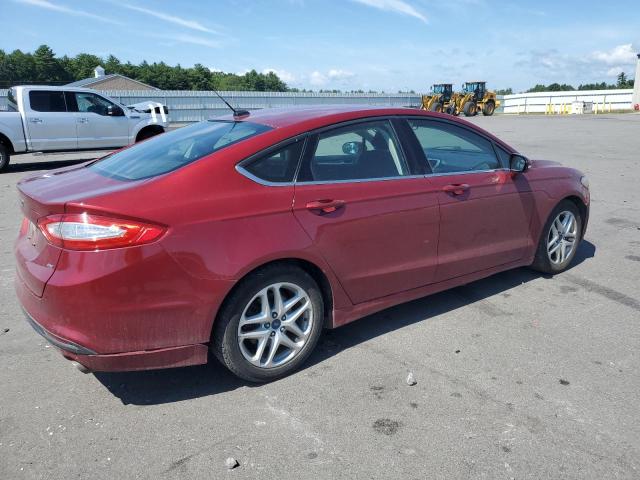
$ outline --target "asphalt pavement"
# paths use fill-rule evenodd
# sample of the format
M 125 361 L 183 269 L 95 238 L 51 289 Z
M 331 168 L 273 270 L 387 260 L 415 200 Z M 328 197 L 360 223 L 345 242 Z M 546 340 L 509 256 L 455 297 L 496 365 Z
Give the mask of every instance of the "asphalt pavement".
M 342 328 L 327 332 L 305 369 L 282 380 L 257 387 L 238 380 L 214 360 L 205 366 L 140 373 L 82 374 L 32 330 L 23 317 L 13 290 L 14 268 L 12 247 L 21 219 L 14 184 L 25 175 L 94 157 L 90 154 L 15 157 L 8 173 L 0 174 L 0 479 L 146 479 L 179 478 L 202 479 L 249 478 L 272 479 L 640 479 L 640 114 L 585 116 L 511 116 L 477 117 L 471 120 L 501 137 L 532 158 L 555 159 L 586 172 L 591 183 L 592 205 L 588 232 L 570 271 L 548 278 L 523 267 L 375 314 Z M 230 471 L 224 462 L 230 456 L 240 464 Z M 417 383 L 410 387 L 405 380 L 411 371 Z

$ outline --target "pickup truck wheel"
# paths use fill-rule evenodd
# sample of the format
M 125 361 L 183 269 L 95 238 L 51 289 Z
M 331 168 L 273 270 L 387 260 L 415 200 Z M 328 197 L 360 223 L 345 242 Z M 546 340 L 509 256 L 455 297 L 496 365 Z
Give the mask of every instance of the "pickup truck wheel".
M 9 150 L 4 144 L 0 143 L 0 172 L 6 171 L 10 161 L 10 157 Z

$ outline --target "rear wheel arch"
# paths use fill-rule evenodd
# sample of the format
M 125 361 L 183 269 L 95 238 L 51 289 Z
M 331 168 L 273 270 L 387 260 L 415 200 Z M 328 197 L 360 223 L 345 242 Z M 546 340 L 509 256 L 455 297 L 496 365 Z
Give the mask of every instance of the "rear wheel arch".
M 333 290 L 330 281 L 320 267 L 308 260 L 292 257 L 273 260 L 262 264 L 245 273 L 226 294 L 218 309 L 212 328 L 212 333 L 219 315 L 228 301 L 238 289 L 242 287 L 247 280 L 262 271 L 278 266 L 289 266 L 300 269 L 309 275 L 316 283 L 320 289 L 324 306 L 324 317 L 323 321 L 325 329 L 333 326 L 332 320 L 333 302 Z
M 14 154 L 15 152 L 14 148 L 12 143 L 8 137 L 1 133 L 0 134 L 0 144 L 3 144 L 6 148 L 7 149 L 9 154 Z
M 0 134 L 0 173 L 6 170 L 9 164 L 11 155 L 13 152 L 13 148 L 10 141 Z

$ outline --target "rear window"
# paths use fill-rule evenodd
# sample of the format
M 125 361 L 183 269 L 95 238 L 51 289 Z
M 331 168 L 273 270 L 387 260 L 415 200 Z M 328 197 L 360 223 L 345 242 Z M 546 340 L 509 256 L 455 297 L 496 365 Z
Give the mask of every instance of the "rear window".
M 113 154 L 92 164 L 87 167 L 103 175 L 125 180 L 138 180 L 163 174 L 174 170 L 235 143 L 236 143 L 272 129 L 267 126 L 249 122 L 219 121 L 204 121 L 163 134 L 119 152 Z

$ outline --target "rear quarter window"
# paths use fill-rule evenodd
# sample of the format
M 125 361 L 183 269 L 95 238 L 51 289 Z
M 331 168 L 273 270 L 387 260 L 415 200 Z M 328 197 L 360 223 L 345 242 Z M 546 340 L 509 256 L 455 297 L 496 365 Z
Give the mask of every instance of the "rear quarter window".
M 272 183 L 289 183 L 293 181 L 303 148 L 305 139 L 301 138 L 287 145 L 271 150 L 263 154 L 257 158 L 241 165 L 240 168 L 260 181 Z
M 218 121 L 205 121 L 165 133 L 99 160 L 87 167 L 101 174 L 123 180 L 138 180 L 156 176 L 170 172 L 226 147 L 270 130 L 271 127 L 250 122 Z

